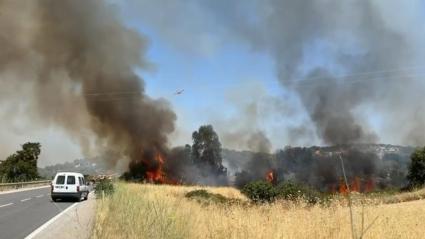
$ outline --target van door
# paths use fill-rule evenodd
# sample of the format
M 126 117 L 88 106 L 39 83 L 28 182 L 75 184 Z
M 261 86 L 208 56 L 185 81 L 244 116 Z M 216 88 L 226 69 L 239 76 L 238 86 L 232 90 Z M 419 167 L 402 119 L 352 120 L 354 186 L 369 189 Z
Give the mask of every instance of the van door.
M 76 176 L 72 175 L 67 175 L 66 182 L 67 193 L 68 192 L 77 192 L 77 188 L 78 184 L 77 181 Z
M 53 183 L 53 192 L 67 192 L 67 187 L 65 183 L 66 181 L 66 175 L 64 174 L 58 174 L 55 179 Z

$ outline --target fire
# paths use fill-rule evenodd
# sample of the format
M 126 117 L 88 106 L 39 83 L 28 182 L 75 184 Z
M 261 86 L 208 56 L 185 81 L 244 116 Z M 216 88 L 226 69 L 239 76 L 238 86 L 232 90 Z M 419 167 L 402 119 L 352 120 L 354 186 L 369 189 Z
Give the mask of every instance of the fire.
M 368 180 L 362 182 L 362 181 L 359 176 L 358 178 L 357 176 L 349 183 L 349 187 L 348 189 L 343 179 L 341 177 L 340 179 L 338 192 L 341 194 L 347 194 L 349 191 L 354 192 L 369 192 L 373 191 L 374 187 L 374 183 L 372 179 L 368 179 Z
M 158 152 L 155 156 L 155 161 L 156 161 L 158 166 L 154 169 L 146 172 L 146 178 L 149 182 L 160 183 L 166 183 L 167 179 L 166 181 L 165 173 L 163 171 L 164 160 L 163 156 L 159 153 Z
M 273 170 L 269 170 L 266 174 L 266 180 L 271 183 L 274 184 L 276 183 L 277 179 L 275 173 L 275 171 Z
M 348 189 L 345 183 L 343 178 L 340 178 L 339 187 L 338 193 L 339 192 L 341 194 L 347 194 L 349 190 Z
M 360 179 L 359 177 L 355 177 L 351 183 L 350 188 L 350 190 L 356 192 L 360 192 L 361 188 L 360 187 Z
M 164 171 L 164 166 L 165 160 L 163 155 L 159 153 L 157 153 L 154 158 L 157 164 L 155 168 L 148 171 L 147 171 L 145 176 L 147 181 L 151 183 L 166 184 L 176 185 L 181 184 L 177 181 L 172 179 L 169 179 Z

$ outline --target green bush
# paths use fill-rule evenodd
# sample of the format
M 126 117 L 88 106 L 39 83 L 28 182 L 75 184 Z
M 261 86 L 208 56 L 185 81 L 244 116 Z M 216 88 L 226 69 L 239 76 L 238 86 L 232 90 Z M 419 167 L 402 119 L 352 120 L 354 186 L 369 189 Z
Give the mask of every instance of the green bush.
M 277 193 L 277 197 L 280 198 L 287 200 L 295 201 L 299 200 L 303 200 L 309 203 L 316 203 L 319 201 L 320 195 L 317 191 L 306 186 L 289 181 L 287 181 L 279 184 L 276 188 Z
M 97 197 L 108 196 L 113 194 L 115 189 L 114 190 L 114 185 L 112 181 L 107 179 L 104 179 L 97 182 L 95 188 L 95 193 Z
M 193 199 L 201 203 L 205 204 L 218 203 L 222 204 L 227 203 L 236 203 L 240 200 L 234 199 L 230 199 L 220 194 L 211 193 L 203 189 L 199 189 L 201 190 L 197 190 L 191 191 L 185 194 L 185 198 Z
M 417 187 L 422 187 L 425 183 L 425 147 L 421 148 L 419 148 L 415 150 L 416 151 L 412 153 L 411 158 L 411 162 L 409 166 L 407 178 L 409 182 L 409 189 L 413 189 Z
M 241 192 L 254 202 L 270 202 L 274 201 L 277 195 L 277 191 L 270 182 L 264 181 L 255 181 L 247 184 L 242 188 Z

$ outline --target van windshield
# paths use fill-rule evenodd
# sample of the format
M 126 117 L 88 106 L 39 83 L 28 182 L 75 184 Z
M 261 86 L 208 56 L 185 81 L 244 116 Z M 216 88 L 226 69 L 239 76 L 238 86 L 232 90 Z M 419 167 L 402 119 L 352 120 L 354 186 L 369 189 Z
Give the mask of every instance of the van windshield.
M 74 185 L 75 183 L 75 176 L 67 176 L 67 184 L 70 185 Z
M 61 175 L 62 176 L 58 176 L 56 180 L 56 184 L 64 184 L 65 180 L 65 176 Z

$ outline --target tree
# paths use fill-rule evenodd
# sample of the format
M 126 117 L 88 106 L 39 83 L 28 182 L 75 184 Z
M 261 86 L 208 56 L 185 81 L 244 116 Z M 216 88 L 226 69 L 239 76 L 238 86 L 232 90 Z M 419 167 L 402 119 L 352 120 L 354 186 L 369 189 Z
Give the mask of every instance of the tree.
M 0 165 L 0 179 L 13 182 L 18 181 L 26 181 L 35 179 L 39 177 L 37 170 L 37 163 L 38 157 L 41 152 L 41 144 L 28 142 L 22 145 L 22 149 L 11 155 L 4 161 Z
M 193 143 L 191 153 L 192 151 L 192 158 L 195 164 L 199 167 L 212 171 L 218 175 L 227 173 L 227 169 L 222 165 L 222 150 L 220 141 L 218 136 L 211 125 L 200 126 L 200 128 L 192 134 Z
M 411 187 L 416 187 L 423 186 L 425 183 L 425 147 L 417 149 L 412 153 L 411 158 L 411 163 L 409 167 L 407 178 Z

